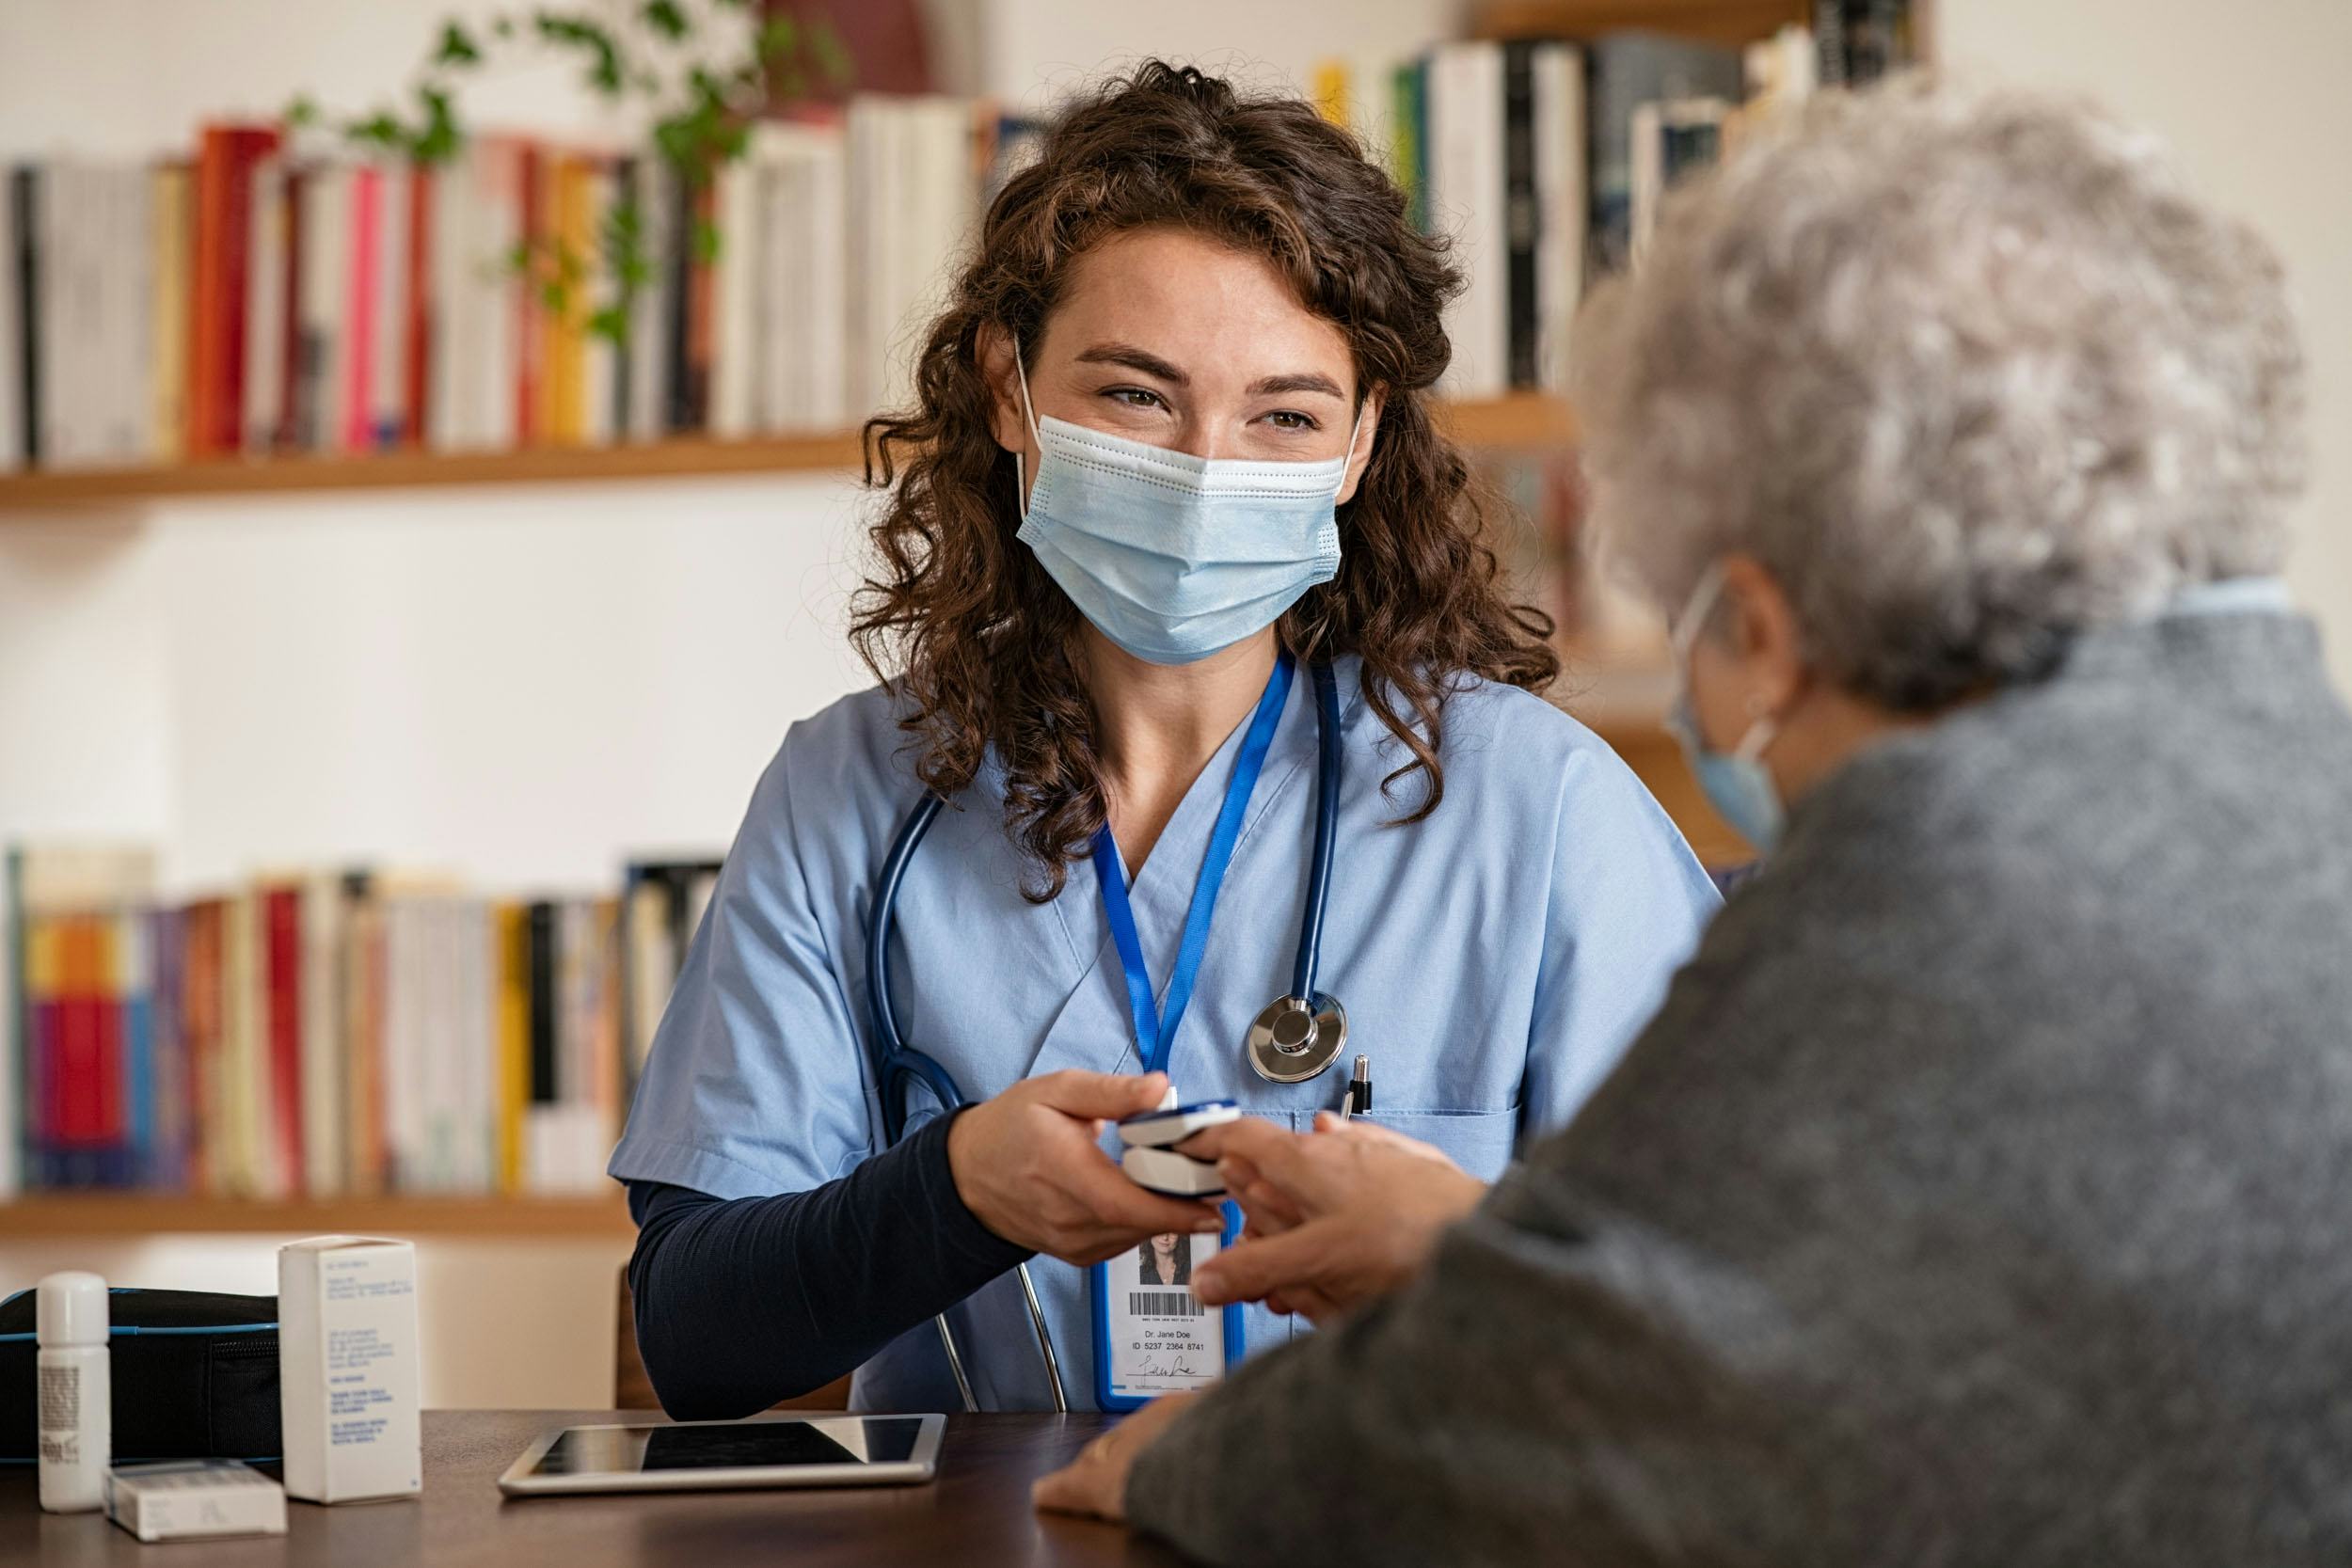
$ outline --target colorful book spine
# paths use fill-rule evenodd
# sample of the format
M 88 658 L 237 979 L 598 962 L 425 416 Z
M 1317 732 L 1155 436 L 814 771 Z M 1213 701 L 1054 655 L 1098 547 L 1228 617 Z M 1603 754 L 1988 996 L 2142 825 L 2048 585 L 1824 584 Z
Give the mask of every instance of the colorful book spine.
M 154 970 L 150 942 L 151 925 L 144 911 L 126 910 L 111 917 L 114 963 L 103 1006 L 117 1013 L 123 1091 L 120 1159 L 122 1180 L 151 1185 L 156 1180 L 159 1115 L 155 1043 Z
M 202 132 L 199 155 L 196 245 L 190 358 L 188 452 L 197 456 L 232 453 L 239 451 L 246 388 L 253 166 L 277 150 L 279 138 L 274 127 L 213 124 Z
M 499 1189 L 508 1195 L 524 1191 L 524 1122 L 532 1098 L 532 949 L 528 912 L 522 904 L 505 903 L 498 906 L 493 916 L 498 962 L 498 1062 L 497 1157 Z
M 542 364 L 545 348 L 544 311 L 538 279 L 545 269 L 549 236 L 545 218 L 548 176 L 546 160 L 537 145 L 526 142 L 519 145 L 516 199 L 518 221 L 516 251 L 527 266 L 522 287 L 516 290 L 516 361 L 514 444 L 524 448 L 539 443 L 546 436 L 542 414 Z
M 303 942 L 299 889 L 278 886 L 266 889 L 262 896 L 263 990 L 268 1092 L 264 1103 L 269 1106 L 267 1164 L 275 1189 L 297 1190 L 305 1173 L 303 1106 L 302 996 Z
M 159 464 L 177 461 L 186 452 L 190 319 L 189 312 L 193 239 L 191 170 L 185 166 L 167 165 L 153 170 L 151 210 L 152 267 L 151 271 L 150 382 L 151 458 Z
M 353 170 L 349 193 L 347 292 L 342 325 L 342 422 L 336 440 L 341 450 L 361 453 L 373 448 L 373 413 L 376 369 L 379 293 L 377 275 L 382 260 L 380 229 L 383 182 L 381 171 L 372 166 Z
M 436 193 L 441 173 L 421 164 L 410 170 L 407 190 L 409 200 L 405 263 L 406 278 L 403 371 L 403 421 L 396 439 L 412 448 L 423 444 L 431 389 L 430 358 L 433 314 L 441 307 L 434 293 L 437 283 L 433 226 L 437 211 Z

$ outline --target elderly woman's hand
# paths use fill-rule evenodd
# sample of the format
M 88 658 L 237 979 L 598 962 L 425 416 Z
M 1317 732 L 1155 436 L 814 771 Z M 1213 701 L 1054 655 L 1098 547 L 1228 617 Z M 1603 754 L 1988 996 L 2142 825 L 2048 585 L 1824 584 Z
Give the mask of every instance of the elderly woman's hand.
M 1093 1516 L 1113 1521 L 1123 1521 L 1126 1485 L 1136 1459 L 1173 1423 L 1195 1396 L 1187 1393 L 1162 1396 L 1142 1407 L 1107 1433 L 1091 1440 L 1071 1465 L 1040 1480 L 1033 1488 L 1032 1502 L 1039 1510 Z
M 1216 1160 L 1232 1195 L 1248 1214 L 1248 1232 L 1239 1243 L 1198 1266 L 1191 1280 L 1195 1291 L 1208 1306 L 1262 1299 L 1278 1311 L 1299 1311 L 1317 1323 L 1400 1287 L 1422 1269 L 1444 1227 L 1469 1213 L 1486 1194 L 1486 1184 L 1464 1172 L 1438 1148 L 1363 1120 L 1343 1121 L 1327 1113 L 1318 1116 L 1313 1134 L 1297 1135 L 1261 1119 L 1246 1119 L 1205 1131 L 1183 1146 L 1185 1153 Z

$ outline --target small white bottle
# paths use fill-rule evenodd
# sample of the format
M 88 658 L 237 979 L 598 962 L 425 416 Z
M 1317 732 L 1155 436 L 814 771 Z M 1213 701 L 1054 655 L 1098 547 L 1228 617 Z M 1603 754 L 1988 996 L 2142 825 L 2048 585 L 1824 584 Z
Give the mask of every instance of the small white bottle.
M 52 1274 L 39 1281 L 36 1299 L 39 1497 L 42 1510 L 60 1513 L 90 1511 L 102 1507 L 103 1483 L 111 1460 L 111 1406 L 108 1292 L 104 1280 L 97 1275 L 79 1271 Z

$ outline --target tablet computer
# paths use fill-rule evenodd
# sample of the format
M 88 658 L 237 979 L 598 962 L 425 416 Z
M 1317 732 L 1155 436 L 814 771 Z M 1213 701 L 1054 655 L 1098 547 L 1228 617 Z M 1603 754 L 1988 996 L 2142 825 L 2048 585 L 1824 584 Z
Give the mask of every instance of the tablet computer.
M 737 1421 L 673 1423 L 652 1420 L 564 1428 L 538 1438 L 499 1480 L 501 1491 L 517 1496 L 597 1492 L 902 1484 L 930 1481 L 934 1475 L 946 1417 L 920 1415 L 756 1418 Z

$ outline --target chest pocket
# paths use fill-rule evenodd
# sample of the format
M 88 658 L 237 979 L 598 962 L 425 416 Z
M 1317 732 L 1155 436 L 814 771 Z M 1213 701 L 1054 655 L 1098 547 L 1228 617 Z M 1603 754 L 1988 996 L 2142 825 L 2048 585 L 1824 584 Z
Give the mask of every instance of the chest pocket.
M 1519 1123 L 1518 1103 L 1492 1111 L 1388 1111 L 1379 1105 L 1375 1082 L 1374 1109 L 1369 1119 L 1398 1133 L 1436 1146 L 1470 1173 L 1490 1182 L 1500 1176 L 1514 1156 Z

